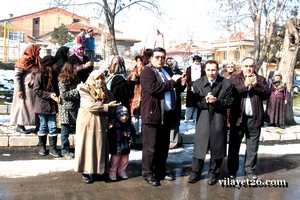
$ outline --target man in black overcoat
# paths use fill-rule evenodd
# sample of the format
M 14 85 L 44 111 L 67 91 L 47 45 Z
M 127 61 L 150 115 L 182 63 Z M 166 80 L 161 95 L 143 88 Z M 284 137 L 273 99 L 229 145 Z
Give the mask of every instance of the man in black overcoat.
M 223 159 L 226 155 L 227 131 L 227 109 L 232 105 L 233 99 L 233 93 L 232 95 L 233 86 L 230 81 L 218 75 L 218 63 L 213 60 L 208 60 L 205 65 L 206 76 L 202 77 L 194 82 L 193 88 L 196 98 L 196 104 L 199 111 L 194 142 L 194 152 L 191 167 L 191 174 L 188 180 L 189 183 L 195 183 L 200 180 L 207 149 L 210 149 L 211 158 L 210 160 L 208 176 L 208 184 L 213 185 L 215 184 L 220 173 L 221 164 Z

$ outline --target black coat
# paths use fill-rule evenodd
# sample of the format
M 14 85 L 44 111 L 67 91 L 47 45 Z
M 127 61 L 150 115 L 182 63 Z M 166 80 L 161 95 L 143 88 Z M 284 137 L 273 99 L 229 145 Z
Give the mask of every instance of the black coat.
M 113 127 L 108 130 L 109 146 L 109 153 L 113 155 L 128 155 L 130 152 L 130 148 L 134 146 L 135 143 L 136 131 L 134 127 L 130 122 L 129 120 L 125 123 L 120 122 L 122 121 L 116 120 Z
M 181 115 L 182 107 L 181 109 L 182 105 L 181 102 L 182 98 L 181 97 L 181 93 L 185 91 L 186 85 L 181 86 L 183 85 L 176 84 L 176 98 L 175 115 L 173 117 L 171 125 L 171 127 L 176 127 L 180 126 Z M 176 68 L 176 70 L 169 69 L 171 68 L 166 66 L 164 68 L 168 73 L 170 76 L 171 77 L 175 74 L 183 75 L 180 69 L 178 68 Z
M 232 105 L 233 101 L 233 86 L 228 79 L 218 76 L 212 88 L 206 76 L 195 81 L 193 85 L 194 92 L 196 95 L 196 102 L 199 109 L 199 116 L 197 121 L 196 130 L 194 141 L 194 157 L 200 159 L 205 159 L 206 151 L 207 153 L 208 144 L 210 144 L 211 158 L 216 159 L 222 158 L 226 156 L 227 130 L 227 109 Z M 212 104 L 206 103 L 205 95 L 207 97 L 208 92 L 212 92 L 213 96 L 217 97 L 216 103 Z

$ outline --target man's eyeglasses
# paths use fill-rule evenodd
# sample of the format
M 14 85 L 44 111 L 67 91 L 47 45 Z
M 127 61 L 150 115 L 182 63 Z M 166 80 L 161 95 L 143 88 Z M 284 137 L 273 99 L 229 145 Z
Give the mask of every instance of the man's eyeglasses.
M 248 67 L 253 68 L 255 66 L 253 65 L 245 65 L 243 66 L 247 68 Z
M 160 60 L 158 59 L 164 60 L 167 58 L 164 56 L 154 56 L 155 59 Z

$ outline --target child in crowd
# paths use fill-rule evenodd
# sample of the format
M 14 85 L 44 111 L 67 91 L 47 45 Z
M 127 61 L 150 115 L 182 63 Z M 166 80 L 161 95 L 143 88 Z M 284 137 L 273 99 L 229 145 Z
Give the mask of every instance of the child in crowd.
M 130 148 L 132 148 L 135 142 L 136 131 L 134 127 L 129 119 L 129 115 L 128 110 L 125 106 L 118 106 L 116 109 L 116 116 L 117 118 L 112 128 L 108 131 L 109 143 L 109 151 L 111 155 L 110 161 L 110 165 L 109 176 L 110 180 L 115 181 L 117 180 L 117 174 L 123 179 L 128 179 L 127 172 L 126 174 L 126 169 L 128 165 L 129 159 Z
M 77 116 L 78 111 L 80 104 L 80 97 L 78 89 L 77 91 L 77 86 L 79 83 L 79 79 L 76 75 L 77 71 L 75 65 L 67 61 L 63 66 L 58 78 L 58 83 L 60 95 L 60 101 L 59 112 L 61 128 L 61 155 L 69 159 L 73 158 L 74 154 L 70 152 L 69 135 L 71 131 L 71 127 L 75 127 Z
M 48 55 L 43 57 L 41 61 L 42 69 L 35 75 L 34 80 L 34 85 L 33 89 L 36 96 L 35 101 L 35 111 L 38 115 L 40 124 L 38 133 L 39 139 L 39 154 L 44 156 L 46 153 L 46 148 L 47 134 L 49 134 L 49 139 L 50 149 L 49 154 L 55 157 L 60 157 L 60 155 L 57 151 L 56 146 L 57 148 L 57 138 L 56 115 L 57 111 L 58 113 L 58 108 L 57 104 L 58 100 L 59 92 L 56 73 L 55 74 L 56 66 L 56 60 L 55 56 Z

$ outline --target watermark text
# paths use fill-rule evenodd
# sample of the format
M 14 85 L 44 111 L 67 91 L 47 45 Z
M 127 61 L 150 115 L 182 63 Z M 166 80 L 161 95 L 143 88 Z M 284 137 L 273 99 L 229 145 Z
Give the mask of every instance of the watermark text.
M 288 182 L 284 180 L 266 180 L 264 181 L 259 178 L 256 180 L 246 179 L 242 180 L 225 178 L 221 180 L 219 180 L 219 184 L 223 187 L 235 187 L 239 189 L 242 187 L 272 187 L 287 188 L 288 186 Z

